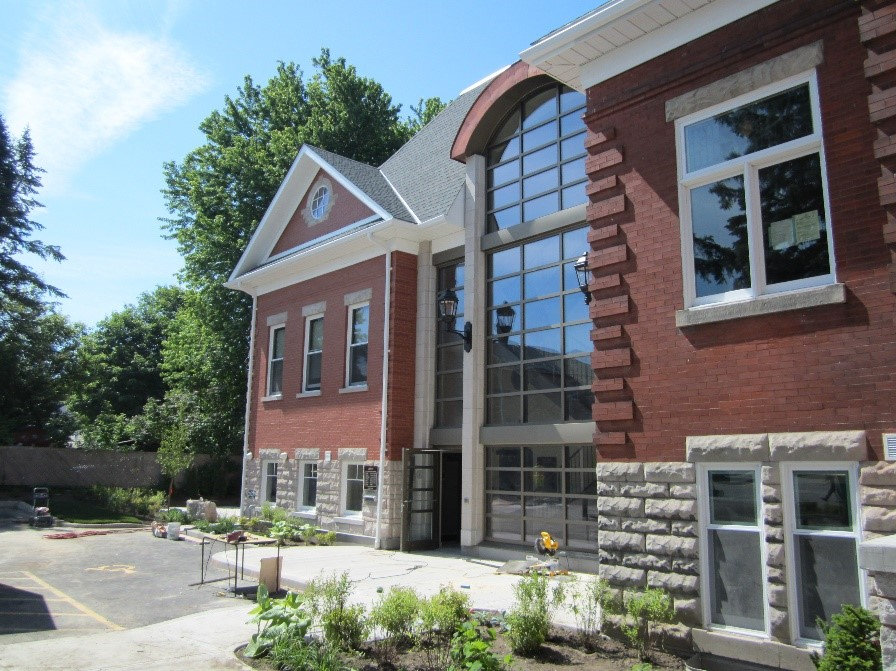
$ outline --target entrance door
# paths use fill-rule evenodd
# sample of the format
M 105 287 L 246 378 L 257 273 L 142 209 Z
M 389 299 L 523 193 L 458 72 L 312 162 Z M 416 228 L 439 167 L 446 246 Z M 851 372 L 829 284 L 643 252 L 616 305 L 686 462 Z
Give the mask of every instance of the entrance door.
M 407 449 L 403 455 L 404 484 L 401 551 L 435 549 L 440 546 L 440 493 L 439 489 L 440 477 L 441 453 L 435 450 L 419 450 Z

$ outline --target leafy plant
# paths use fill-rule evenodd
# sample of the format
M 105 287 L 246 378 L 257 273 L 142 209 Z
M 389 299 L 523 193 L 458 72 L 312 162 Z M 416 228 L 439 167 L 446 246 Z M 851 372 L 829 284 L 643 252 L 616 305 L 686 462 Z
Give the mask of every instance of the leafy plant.
M 126 488 L 98 485 L 89 488 L 89 495 L 92 499 L 118 513 L 133 515 L 140 517 L 154 517 L 163 504 L 165 499 L 164 492 L 147 488 Z
M 295 530 L 287 521 L 283 520 L 274 523 L 269 532 L 271 537 L 277 540 L 278 545 L 283 545 L 287 540 L 291 540 L 295 534 Z
M 615 614 L 619 612 L 619 605 L 614 593 L 607 580 L 597 577 L 581 579 L 576 578 L 566 584 L 570 605 L 570 609 L 574 616 L 579 636 L 585 642 L 593 640 L 602 629 L 605 616 L 609 614 Z
M 555 589 L 553 601 L 548 599 L 548 578 L 540 573 L 532 573 L 518 580 L 513 589 L 515 598 L 514 606 L 506 617 L 507 633 L 513 652 L 526 656 L 534 654 L 546 640 L 549 628 L 551 610 L 563 597 L 562 589 Z
M 191 521 L 189 515 L 185 512 L 177 508 L 170 508 L 170 509 L 158 512 L 155 517 L 156 521 L 165 522 L 177 522 L 185 525 Z
M 215 534 L 225 534 L 235 530 L 236 528 L 236 519 L 232 517 L 225 517 L 218 518 L 220 519 L 216 522 L 208 524 L 208 531 Z
M 833 615 L 829 624 L 818 619 L 818 625 L 825 637 L 824 655 L 813 654 L 813 661 L 818 671 L 882 671 L 882 657 L 879 637 L 880 633 L 880 623 L 877 617 L 865 608 L 844 604 L 840 613 Z
M 281 599 L 271 599 L 265 586 L 260 583 L 256 595 L 256 606 L 249 612 L 258 629 L 244 650 L 245 655 L 251 658 L 261 657 L 269 652 L 278 639 L 285 636 L 294 637 L 304 637 L 311 624 L 311 620 L 303 606 L 301 595 L 291 592 Z
M 450 664 L 447 671 L 502 671 L 506 665 L 510 665 L 512 658 L 510 654 L 505 655 L 503 659 L 496 656 L 491 650 L 492 645 L 496 637 L 495 629 L 491 627 L 483 627 L 479 621 L 472 619 L 463 623 L 453 636 L 449 652 Z
M 420 604 L 420 637 L 423 650 L 430 668 L 446 669 L 450 661 L 450 642 L 455 634 L 469 617 L 470 611 L 470 603 L 467 595 L 449 586 L 442 586 L 439 591 L 430 598 L 422 600 Z
M 286 521 L 288 514 L 285 509 L 274 506 L 269 502 L 265 501 L 262 506 L 261 515 L 263 520 L 270 522 L 275 522 Z
M 345 671 L 347 667 L 342 664 L 338 652 L 316 640 L 307 640 L 302 636 L 294 635 L 280 636 L 275 642 L 270 652 L 270 659 L 277 668 L 292 671 Z
M 411 640 L 413 636 L 414 626 L 419 616 L 420 608 L 420 599 L 418 595 L 412 588 L 402 587 L 391 587 L 386 595 L 381 596 L 370 612 L 369 619 L 371 626 L 378 628 L 384 633 L 386 642 L 393 645 Z
M 630 671 L 653 671 L 654 667 L 651 663 L 642 661 L 635 664 L 630 668 Z
M 660 588 L 649 588 L 641 592 L 635 593 L 629 596 L 625 603 L 626 622 L 622 624 L 622 631 L 631 644 L 637 651 L 639 658 L 643 661 L 647 661 L 650 644 L 651 625 L 661 622 L 674 622 L 674 611 L 672 598 L 666 591 Z
M 316 533 L 314 537 L 317 544 L 321 546 L 330 546 L 335 542 L 336 538 L 336 533 L 332 531 L 328 531 L 326 532 L 322 532 Z
M 364 606 L 349 606 L 347 602 L 353 588 L 346 571 L 337 576 L 323 577 L 313 580 L 305 590 L 305 597 L 310 613 L 321 630 L 327 643 L 337 648 L 354 649 L 358 647 L 366 635 L 367 625 Z

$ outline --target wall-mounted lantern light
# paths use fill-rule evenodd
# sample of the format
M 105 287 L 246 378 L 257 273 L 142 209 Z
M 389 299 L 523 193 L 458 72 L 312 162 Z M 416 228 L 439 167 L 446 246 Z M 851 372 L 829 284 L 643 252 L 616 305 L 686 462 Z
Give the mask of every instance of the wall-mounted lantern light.
M 587 252 L 579 257 L 573 266 L 579 286 L 585 297 L 586 304 L 590 304 L 591 296 L 588 285 L 589 281 L 589 273 L 587 267 Z
M 464 352 L 470 352 L 472 348 L 472 325 L 468 320 L 465 324 L 462 332 L 454 329 L 456 319 L 458 304 L 458 298 L 455 292 L 450 289 L 439 292 L 437 298 L 438 316 L 439 320 L 443 323 L 446 331 L 460 335 L 464 339 Z

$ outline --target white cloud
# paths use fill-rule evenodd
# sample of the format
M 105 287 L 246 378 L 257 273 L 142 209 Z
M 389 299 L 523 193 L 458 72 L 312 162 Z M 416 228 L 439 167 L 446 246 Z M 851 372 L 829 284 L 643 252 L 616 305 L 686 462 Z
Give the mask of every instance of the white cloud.
M 19 70 L 3 91 L 8 125 L 17 134 L 28 125 L 38 155 L 37 164 L 47 171 L 42 180 L 46 188 L 63 184 L 88 160 L 150 120 L 188 100 L 207 86 L 207 78 L 199 72 L 180 48 L 168 39 L 153 37 L 148 34 L 113 32 L 83 6 L 66 5 L 66 11 L 46 14 L 23 40 L 19 57 Z

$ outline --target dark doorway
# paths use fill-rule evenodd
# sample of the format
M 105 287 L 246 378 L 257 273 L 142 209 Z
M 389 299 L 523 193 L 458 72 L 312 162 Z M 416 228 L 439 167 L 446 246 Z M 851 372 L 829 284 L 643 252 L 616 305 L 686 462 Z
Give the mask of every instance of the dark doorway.
M 441 488 L 441 532 L 440 539 L 442 544 L 460 544 L 462 487 L 462 454 L 458 451 L 442 451 Z

